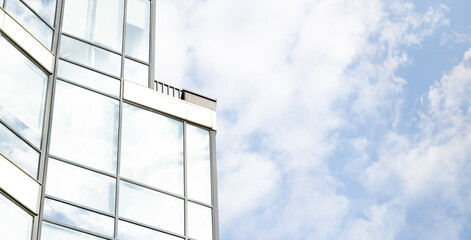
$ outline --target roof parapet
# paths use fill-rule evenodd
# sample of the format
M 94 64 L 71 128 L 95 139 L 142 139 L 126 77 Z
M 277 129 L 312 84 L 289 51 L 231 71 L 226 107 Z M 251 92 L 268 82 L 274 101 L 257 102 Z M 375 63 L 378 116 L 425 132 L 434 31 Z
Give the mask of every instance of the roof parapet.
M 208 108 L 212 110 L 216 111 L 217 104 L 217 100 L 209 98 L 199 94 L 183 89 L 182 92 L 182 99 L 189 102 L 196 104 L 200 106 Z
M 212 110 L 216 111 L 217 104 L 217 100 L 202 95 L 185 89 L 180 89 L 175 87 L 159 81 L 155 81 L 155 89 L 156 91 L 167 95 L 173 97 L 204 107 Z

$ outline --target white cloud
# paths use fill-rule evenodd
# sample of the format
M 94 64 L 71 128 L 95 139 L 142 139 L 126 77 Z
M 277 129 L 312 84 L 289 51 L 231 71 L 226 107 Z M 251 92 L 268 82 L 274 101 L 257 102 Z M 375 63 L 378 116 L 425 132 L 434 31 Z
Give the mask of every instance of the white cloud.
M 471 113 L 469 108 L 471 101 L 469 97 L 471 93 L 471 67 L 469 63 L 469 49 L 464 55 L 463 61 L 442 77 L 440 81 L 431 86 L 426 97 L 427 108 L 421 113 L 420 130 L 413 136 L 390 133 L 383 146 L 379 159 L 366 169 L 366 185 L 374 192 L 379 192 L 387 196 L 400 197 L 408 203 L 408 211 L 412 213 L 416 211 L 420 213 L 425 210 L 415 210 L 424 202 L 438 202 L 436 206 L 432 204 L 426 212 L 439 212 L 429 218 L 433 228 L 419 229 L 421 234 L 428 239 L 443 239 L 447 236 L 451 239 L 460 239 L 459 234 L 465 223 L 462 217 L 470 215 L 469 199 L 471 199 L 470 185 L 471 163 Z
M 442 210 L 429 211 L 431 212 L 426 215 L 430 224 L 423 229 L 418 229 L 418 232 L 423 234 L 423 239 L 437 240 L 441 240 L 445 239 L 450 240 L 456 240 L 463 239 L 460 233 L 465 226 L 466 222 L 464 218 L 458 217 L 459 218 L 454 217 L 450 217 L 450 214 Z
M 220 200 L 221 216 L 222 222 L 228 221 L 229 217 L 239 216 L 251 211 L 255 210 L 271 200 L 276 187 L 280 184 L 280 172 L 272 162 L 266 160 L 266 157 L 246 153 L 244 154 L 237 154 L 221 158 L 220 162 L 224 161 L 230 163 L 222 165 L 221 170 L 226 173 L 219 183 L 221 187 L 219 195 L 223 198 Z
M 405 210 L 403 205 L 397 200 L 392 200 L 392 201 L 384 204 L 378 205 L 373 204 L 365 209 L 363 213 L 364 217 L 358 218 L 348 223 L 340 238 L 341 239 L 375 240 L 376 239 L 396 239 L 396 234 L 405 227 Z
M 381 31 L 380 38 L 388 43 L 390 47 L 395 47 L 401 44 L 410 45 L 420 45 L 423 39 L 433 33 L 436 28 L 443 25 L 448 25 L 449 21 L 443 16 L 449 9 L 444 5 L 442 4 L 434 8 L 430 7 L 425 14 L 421 14 L 415 11 L 415 8 L 413 3 L 406 1 L 391 1 L 391 3 L 388 7 L 390 19 L 383 22 L 383 26 L 381 26 Z M 395 21 L 394 19 L 397 19 L 401 21 Z

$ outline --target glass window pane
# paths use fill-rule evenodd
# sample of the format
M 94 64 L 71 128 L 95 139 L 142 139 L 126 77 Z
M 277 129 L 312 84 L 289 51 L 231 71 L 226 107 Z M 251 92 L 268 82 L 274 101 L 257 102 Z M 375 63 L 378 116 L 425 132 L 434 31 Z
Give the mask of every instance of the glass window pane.
M 17 205 L 12 202 L 7 198 L 0 193 L 0 234 L 2 239 L 15 240 L 30 240 L 31 238 L 33 222 L 33 217 L 22 209 Z
M 184 205 L 183 200 L 161 193 L 141 187 L 120 180 L 119 215 L 123 217 L 144 223 L 152 226 L 170 231 L 179 234 L 183 234 L 184 218 Z
M 83 42 L 66 36 L 61 36 L 60 53 L 60 57 L 68 59 L 79 63 L 99 70 L 119 77 L 121 72 L 121 56 L 94 46 L 88 44 Z
M 139 225 L 129 223 L 125 221 L 119 221 L 118 224 L 118 239 L 121 240 L 135 240 L 139 239 L 152 240 L 181 240 L 182 238 L 177 237 L 157 231 L 145 227 L 137 226 Z
M 202 240 L 212 240 L 212 213 L 210 208 L 194 203 L 188 202 L 188 236 L 195 239 Z
M 37 175 L 39 160 L 39 153 L 37 152 L 18 137 L 12 132 L 4 126 L 5 125 L 0 124 L 0 153 L 2 154 L 21 168 L 33 177 L 37 179 Z
M 66 0 L 64 7 L 63 31 L 91 42 L 101 44 L 114 50 L 121 52 L 122 46 L 123 22 L 123 0 Z
M 56 0 L 22 0 L 25 2 L 32 8 L 46 21 L 52 26 L 54 26 L 55 15 L 56 5 Z
M 6 2 L 6 9 L 11 16 L 16 20 L 31 33 L 45 46 L 51 50 L 52 44 L 53 30 L 22 3 L 18 0 L 10 0 Z
M 149 67 L 146 65 L 127 59 L 125 59 L 125 63 L 124 68 L 125 66 L 124 73 L 124 79 L 129 80 L 147 87 L 148 85 L 148 75 Z
M 53 224 L 47 222 L 43 222 L 42 224 L 41 237 L 42 240 L 64 240 L 68 239 L 73 240 L 100 240 L 104 238 L 102 238 L 96 237 L 91 235 L 80 232 Z
M 27 58 L 4 38 L 0 36 L 0 51 L 2 55 L 7 57 L 0 57 L 0 118 L 39 148 L 40 144 L 46 93 L 46 87 L 48 75 L 41 70 L 32 61 Z
M 125 51 L 127 55 L 134 57 L 147 62 L 149 61 L 149 38 L 150 34 L 149 30 L 150 18 L 150 0 L 127 0 L 127 10 L 126 33 L 126 42 Z
M 68 225 L 83 229 L 112 237 L 114 233 L 114 218 L 110 217 L 90 211 L 46 198 L 44 201 L 44 218 L 64 223 Z
M 187 125 L 187 134 L 186 132 L 187 140 L 187 177 L 188 197 L 205 203 L 211 204 L 211 183 L 210 166 L 209 131 L 191 125 Z
M 111 173 L 116 173 L 117 145 L 118 123 L 118 101 L 110 98 L 61 81 L 57 81 L 56 87 L 50 147 L 50 153 L 56 156 Z
M 116 79 L 107 76 L 99 73 L 62 60 L 59 60 L 57 71 L 58 77 L 62 78 L 66 80 L 72 81 L 77 83 L 94 89 L 114 96 L 119 97 L 120 89 L 120 81 Z
M 110 213 L 114 213 L 115 197 L 115 179 L 104 175 L 100 174 L 78 167 L 50 158 L 48 165 L 48 169 L 46 185 L 46 194 L 99 210 Z
M 183 195 L 183 158 L 182 123 L 167 117 L 130 105 L 124 104 L 123 109 L 121 156 L 121 176 L 129 178 L 149 185 L 158 188 L 178 194 Z

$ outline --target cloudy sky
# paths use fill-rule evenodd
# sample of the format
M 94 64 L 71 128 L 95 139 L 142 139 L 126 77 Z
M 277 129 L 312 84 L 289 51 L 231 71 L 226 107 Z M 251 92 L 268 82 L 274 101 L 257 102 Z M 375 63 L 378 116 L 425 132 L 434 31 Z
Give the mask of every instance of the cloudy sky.
M 175 86 L 192 90 L 218 99 L 218 133 L 217 137 L 220 220 L 220 234 L 222 240 L 273 239 L 471 239 L 471 16 L 471 1 L 467 0 L 284 0 L 213 0 L 189 1 L 157 0 L 157 79 Z

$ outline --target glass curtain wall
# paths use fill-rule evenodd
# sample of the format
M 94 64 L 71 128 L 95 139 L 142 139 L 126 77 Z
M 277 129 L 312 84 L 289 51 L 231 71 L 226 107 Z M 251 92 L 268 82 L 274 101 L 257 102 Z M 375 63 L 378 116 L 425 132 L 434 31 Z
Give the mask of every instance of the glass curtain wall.
M 24 170 L 34 178 L 38 179 L 39 156 L 41 145 L 43 119 L 44 115 L 46 86 L 47 86 L 48 75 L 37 65 L 17 48 L 5 37 L 0 34 L 0 52 L 9 58 L 0 57 L 0 62 L 0 128 L 0 153 L 9 159 Z
M 151 0 L 48 0 L 0 0 L 0 5 L 45 46 L 57 52 L 54 73 L 50 74 L 40 67 L 7 37 L 0 33 L 0 51 L 4 57 L 0 57 L 0 153 L 42 184 L 41 207 L 37 216 L 0 189 L 0 232 L 9 239 L 40 239 L 44 240 L 69 239 L 190 239 L 206 240 L 213 239 L 214 207 L 212 192 L 210 130 L 125 101 L 121 95 L 123 78 L 144 86 L 149 86 L 150 56 Z
M 28 174 L 33 178 L 38 179 L 39 158 L 41 145 L 42 127 L 44 114 L 45 98 L 45 91 L 48 80 L 47 74 L 12 43 L 7 38 L 0 34 L 0 51 L 3 56 L 9 56 L 9 58 L 0 57 L 0 154 L 8 159 L 14 164 Z M 33 226 L 33 214 L 21 206 L 21 204 L 10 198 L 0 189 L 0 231 L 2 238 L 16 240 L 28 240 L 32 238 Z
M 55 30 L 56 1 L 57 0 L 3 0 L 2 7 L 28 31 L 34 35 L 42 44 L 50 50 L 52 50 L 53 35 Z
M 52 113 L 49 153 L 45 186 L 41 235 L 42 239 L 73 238 L 78 239 L 143 239 L 196 239 L 212 239 L 212 211 L 209 145 L 210 146 L 209 130 L 204 129 L 124 101 L 120 93 L 120 80 L 125 79 L 148 87 L 150 63 L 150 0 L 63 0 L 62 30 L 58 50 L 57 75 Z
M 0 192 L 0 232 L 3 239 L 16 240 L 30 240 L 32 236 L 33 226 L 33 216 L 16 204 L 11 200 L 2 194 Z
M 70 64 L 74 64 L 75 68 L 82 67 L 81 72 L 93 72 L 87 74 L 98 74 L 109 77 L 119 80 L 123 78 L 145 86 L 149 85 L 150 64 L 149 60 L 150 38 L 150 0 L 63 0 L 64 8 L 62 26 L 62 31 L 59 54 L 61 60 Z M 88 87 L 97 88 L 97 84 L 86 80 L 78 81 L 67 79 Z M 108 80 L 101 80 L 99 84 L 110 86 L 117 85 Z M 64 66 L 60 65 L 59 70 Z
M 91 96 L 79 96 L 69 93 L 63 95 L 64 99 L 56 94 L 51 141 L 51 157 L 48 162 L 44 209 L 45 234 L 43 239 L 53 239 L 51 233 L 88 235 L 108 239 L 116 236 L 120 239 L 136 239 L 141 236 L 148 236 L 152 239 L 184 239 L 185 235 L 193 239 L 212 240 L 212 203 L 210 161 L 210 143 L 209 130 L 127 103 L 122 103 L 121 119 L 108 116 L 116 116 L 116 106 L 112 104 L 100 104 L 98 99 L 93 99 L 94 105 L 87 104 Z M 91 114 L 81 113 L 80 106 L 70 103 L 71 100 L 81 102 Z M 74 109 L 79 113 L 67 113 L 67 110 L 61 110 L 63 104 Z M 70 120 L 60 120 L 65 115 L 71 115 L 79 125 Z M 120 125 L 118 134 L 105 128 Z M 60 93 L 63 84 L 59 80 L 55 91 Z M 86 91 L 90 94 L 97 94 L 92 91 L 75 87 L 77 91 Z M 82 135 L 86 135 L 89 142 L 81 144 Z M 106 96 L 98 96 L 104 100 L 114 100 Z M 105 149 L 118 149 L 118 151 L 111 150 L 104 153 Z M 72 129 L 82 129 L 71 134 Z M 88 146 L 95 146 L 99 150 L 94 150 Z M 68 136 L 77 136 L 68 141 Z M 74 148 L 83 149 L 83 154 Z M 105 158 L 110 160 L 107 165 Z M 65 131 L 65 125 L 70 129 Z

